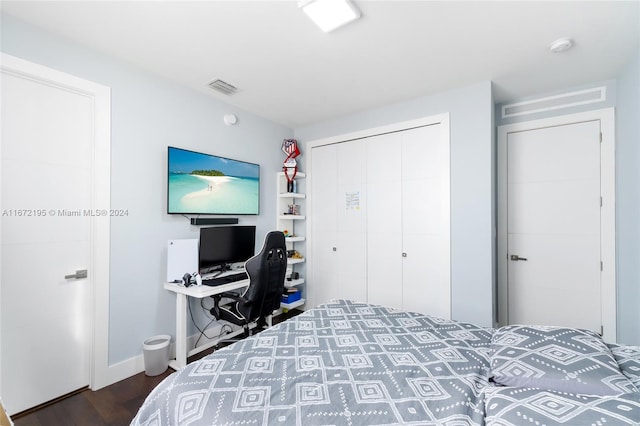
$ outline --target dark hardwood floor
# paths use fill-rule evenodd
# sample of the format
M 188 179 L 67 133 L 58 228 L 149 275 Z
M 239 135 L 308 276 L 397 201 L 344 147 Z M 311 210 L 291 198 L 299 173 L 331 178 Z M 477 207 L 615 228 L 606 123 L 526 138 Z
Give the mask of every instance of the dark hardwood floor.
M 129 425 L 144 400 L 154 387 L 174 371 L 170 368 L 161 375 L 152 377 L 146 376 L 144 372 L 138 374 L 97 391 L 92 391 L 88 389 L 60 399 L 35 410 L 30 410 L 12 417 L 15 426 L 112 426 Z M 301 312 L 300 311 L 294 310 L 274 318 L 274 325 Z M 196 360 L 212 352 L 213 348 L 189 358 L 188 363 Z
M 128 425 L 151 390 L 167 376 L 174 372 L 170 368 L 159 376 L 150 377 L 142 373 L 96 391 L 87 389 L 31 412 L 26 413 L 12 420 L 16 426 L 35 426 L 106 425 Z
M 167 376 L 172 373 L 173 369 L 169 369 L 161 375 L 153 377 L 146 376 L 144 372 L 136 375 L 94 392 L 87 389 L 31 412 L 26 413 L 13 419 L 16 426 L 31 426 L 82 425 L 101 426 L 129 425 L 144 400 L 151 390 Z

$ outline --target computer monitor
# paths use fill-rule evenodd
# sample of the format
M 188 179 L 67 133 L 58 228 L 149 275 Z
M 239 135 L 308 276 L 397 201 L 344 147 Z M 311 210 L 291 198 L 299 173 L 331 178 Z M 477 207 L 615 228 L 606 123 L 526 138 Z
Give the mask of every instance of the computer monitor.
M 200 274 L 204 274 L 216 271 L 222 272 L 229 268 L 233 263 L 245 262 L 255 254 L 255 226 L 219 226 L 215 227 L 200 228 L 199 253 L 198 267 Z

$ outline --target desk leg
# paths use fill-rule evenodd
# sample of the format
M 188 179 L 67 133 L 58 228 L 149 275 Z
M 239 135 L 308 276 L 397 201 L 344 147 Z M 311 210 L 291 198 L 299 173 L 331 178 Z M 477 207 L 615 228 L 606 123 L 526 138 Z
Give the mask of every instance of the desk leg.
M 169 366 L 175 370 L 177 370 L 185 366 L 187 362 L 187 310 L 188 296 L 178 293 L 176 295 L 176 337 L 175 341 L 176 355 L 176 359 L 170 361 Z

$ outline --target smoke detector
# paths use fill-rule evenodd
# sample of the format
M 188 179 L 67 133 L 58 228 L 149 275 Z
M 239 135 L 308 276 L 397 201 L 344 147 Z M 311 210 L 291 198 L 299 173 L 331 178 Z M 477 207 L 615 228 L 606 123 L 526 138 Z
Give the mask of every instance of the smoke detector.
M 228 126 L 232 126 L 236 124 L 237 122 L 237 116 L 233 114 L 225 114 L 223 117 L 223 119 L 224 123 Z

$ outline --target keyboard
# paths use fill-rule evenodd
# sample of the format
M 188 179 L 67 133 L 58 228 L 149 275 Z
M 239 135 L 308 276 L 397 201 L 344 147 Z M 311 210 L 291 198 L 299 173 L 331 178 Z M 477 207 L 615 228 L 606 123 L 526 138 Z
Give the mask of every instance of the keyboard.
M 239 273 L 235 273 L 222 276 L 214 277 L 205 277 L 201 280 L 203 285 L 212 286 L 216 286 L 230 283 L 235 282 L 242 280 L 248 279 L 248 276 L 246 272 L 241 272 Z

